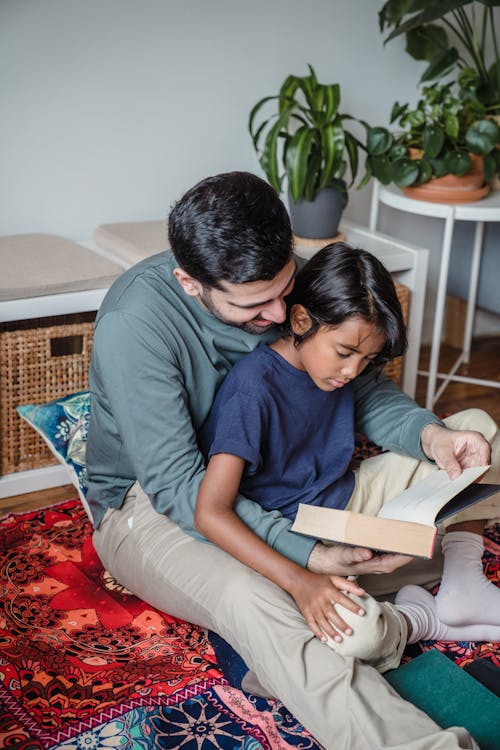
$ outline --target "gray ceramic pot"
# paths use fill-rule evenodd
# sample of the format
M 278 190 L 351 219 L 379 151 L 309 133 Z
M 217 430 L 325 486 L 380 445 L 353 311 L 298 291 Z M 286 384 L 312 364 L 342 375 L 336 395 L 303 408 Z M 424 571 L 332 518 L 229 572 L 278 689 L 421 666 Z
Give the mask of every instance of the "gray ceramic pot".
M 315 200 L 311 201 L 301 199 L 294 203 L 289 192 L 288 199 L 293 230 L 295 235 L 306 238 L 315 239 L 331 238 L 337 235 L 340 220 L 344 206 L 343 197 L 340 191 L 334 188 L 326 188 L 319 193 Z

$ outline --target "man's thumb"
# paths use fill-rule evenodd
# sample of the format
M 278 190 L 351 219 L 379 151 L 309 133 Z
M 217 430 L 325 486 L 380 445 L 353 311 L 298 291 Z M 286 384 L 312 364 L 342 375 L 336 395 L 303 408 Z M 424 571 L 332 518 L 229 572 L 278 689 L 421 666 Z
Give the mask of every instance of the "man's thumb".
M 446 463 L 442 467 L 447 473 L 450 480 L 454 480 L 460 476 L 462 469 L 459 463 L 454 456 L 447 457 Z

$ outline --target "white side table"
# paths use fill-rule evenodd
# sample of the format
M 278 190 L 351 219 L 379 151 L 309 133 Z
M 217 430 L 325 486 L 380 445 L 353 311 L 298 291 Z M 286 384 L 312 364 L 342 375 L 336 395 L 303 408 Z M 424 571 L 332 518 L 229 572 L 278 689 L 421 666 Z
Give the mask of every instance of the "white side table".
M 456 381 L 488 386 L 494 388 L 500 388 L 500 382 L 455 375 L 461 364 L 469 362 L 483 241 L 484 224 L 490 222 L 500 222 L 500 191 L 495 191 L 476 203 L 452 205 L 420 201 L 406 197 L 400 189 L 392 185 L 385 187 L 375 182 L 372 199 L 370 218 L 370 228 L 373 232 L 377 228 L 379 205 L 380 203 L 405 212 L 423 216 L 435 217 L 444 219 L 444 229 L 431 350 L 429 370 L 418 372 L 428 377 L 426 400 L 426 407 L 431 410 L 450 381 Z M 472 222 L 476 224 L 474 243 L 473 247 L 462 350 L 454 365 L 448 373 L 439 373 L 438 369 L 450 258 L 455 220 Z M 437 389 L 437 379 L 444 381 Z

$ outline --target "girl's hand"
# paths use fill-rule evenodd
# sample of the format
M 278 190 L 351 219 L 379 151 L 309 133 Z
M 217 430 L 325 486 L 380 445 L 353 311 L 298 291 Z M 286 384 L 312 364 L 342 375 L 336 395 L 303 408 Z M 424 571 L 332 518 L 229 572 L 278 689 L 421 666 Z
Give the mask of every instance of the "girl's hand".
M 327 635 L 337 642 L 342 642 L 342 635 L 352 635 L 353 630 L 342 618 L 335 609 L 335 604 L 340 604 L 347 609 L 361 617 L 365 614 L 364 610 L 344 592 L 361 596 L 366 592 L 357 583 L 336 575 L 331 576 L 313 573 L 304 569 L 296 578 L 289 592 L 295 600 L 306 621 L 308 626 L 317 638 L 324 642 L 327 642 Z

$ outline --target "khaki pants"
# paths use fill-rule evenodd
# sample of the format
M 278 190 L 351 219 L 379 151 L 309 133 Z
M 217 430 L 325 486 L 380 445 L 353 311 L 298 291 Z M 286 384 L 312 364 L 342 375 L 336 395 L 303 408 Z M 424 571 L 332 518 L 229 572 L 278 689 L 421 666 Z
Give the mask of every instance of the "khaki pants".
M 466 730 L 458 728 L 442 730 L 424 713 L 400 698 L 371 664 L 380 670 L 397 664 L 405 641 L 404 620 L 390 604 L 367 599 L 363 604 L 367 610 L 366 618 L 352 619 L 354 634 L 333 650 L 316 639 L 306 625 L 292 598 L 273 583 L 243 565 L 213 545 L 201 542 L 187 535 L 175 524 L 155 511 L 137 483 L 129 493 L 121 510 L 109 510 L 99 529 L 94 532 L 95 547 L 104 565 L 120 583 L 152 605 L 175 616 L 213 630 L 227 640 L 241 655 L 252 671 L 256 684 L 262 686 L 265 694 L 277 696 L 327 750 L 374 750 L 380 748 L 395 750 L 442 750 L 450 748 L 478 748 Z M 381 479 L 383 465 L 389 468 L 390 487 L 401 482 L 400 462 L 413 461 L 397 456 L 397 473 L 392 474 L 391 454 L 386 454 L 374 474 Z M 490 419 L 475 410 L 468 418 L 476 429 L 495 431 Z M 369 488 L 360 474 L 357 479 L 353 501 Z M 422 465 L 417 461 L 407 480 L 407 485 L 419 478 Z M 403 568 L 398 586 L 405 582 Z

